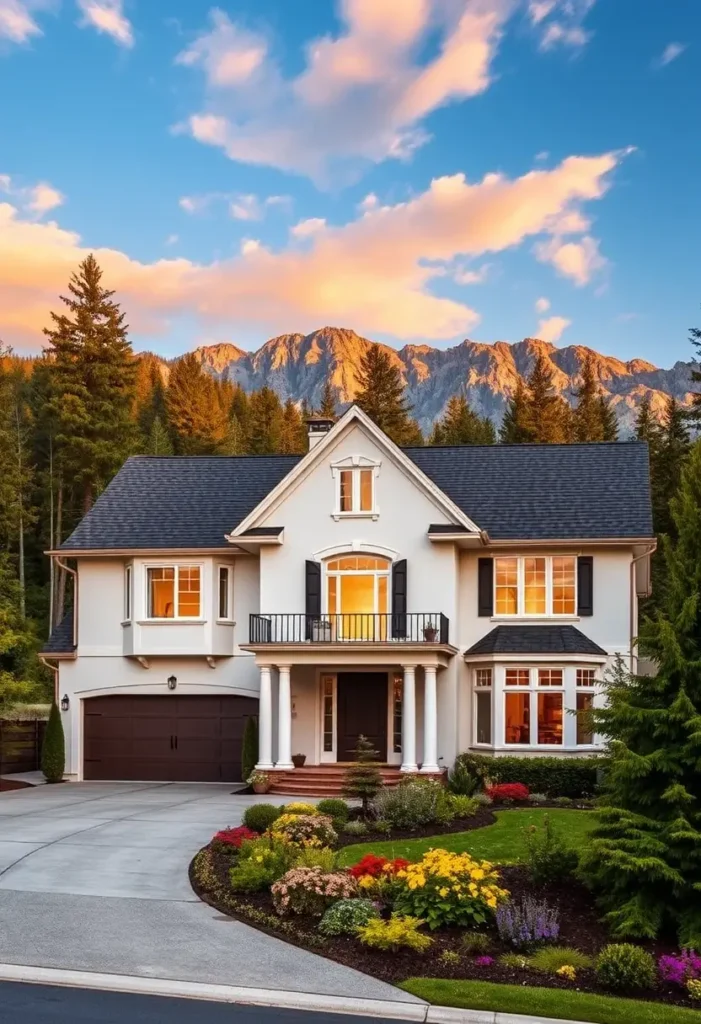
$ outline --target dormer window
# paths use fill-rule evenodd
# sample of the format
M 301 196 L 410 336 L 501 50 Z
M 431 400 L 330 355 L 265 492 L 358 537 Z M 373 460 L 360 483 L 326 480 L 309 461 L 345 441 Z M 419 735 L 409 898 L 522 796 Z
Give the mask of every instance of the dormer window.
M 335 505 L 333 514 L 336 519 L 347 517 L 370 517 L 377 518 L 378 512 L 376 498 L 376 479 L 379 472 L 380 464 L 363 456 L 352 456 L 332 464 L 335 489 Z

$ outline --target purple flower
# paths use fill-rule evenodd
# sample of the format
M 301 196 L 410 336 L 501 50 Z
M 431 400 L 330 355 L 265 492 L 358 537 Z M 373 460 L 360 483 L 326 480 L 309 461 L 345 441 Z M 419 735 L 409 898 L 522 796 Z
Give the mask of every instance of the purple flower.
M 660 957 L 658 965 L 662 980 L 685 988 L 688 981 L 701 979 L 701 956 L 692 949 L 684 950 L 677 956 L 668 955 Z
M 543 901 L 539 901 L 527 896 L 518 903 L 510 902 L 503 904 L 497 909 L 496 922 L 500 938 L 517 948 L 525 947 L 547 941 L 556 941 L 559 935 L 559 915 L 557 909 Z
M 494 958 L 487 955 L 477 957 L 474 961 L 476 965 L 481 966 L 491 966 L 494 962 Z

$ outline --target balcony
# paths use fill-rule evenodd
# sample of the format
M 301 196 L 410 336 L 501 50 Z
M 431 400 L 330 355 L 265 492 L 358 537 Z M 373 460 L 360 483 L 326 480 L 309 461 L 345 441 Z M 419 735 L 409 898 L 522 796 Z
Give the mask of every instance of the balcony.
M 442 613 L 351 613 L 320 615 L 309 615 L 300 613 L 251 614 L 249 621 L 249 646 L 294 644 L 315 645 L 379 644 L 449 645 L 449 619 Z

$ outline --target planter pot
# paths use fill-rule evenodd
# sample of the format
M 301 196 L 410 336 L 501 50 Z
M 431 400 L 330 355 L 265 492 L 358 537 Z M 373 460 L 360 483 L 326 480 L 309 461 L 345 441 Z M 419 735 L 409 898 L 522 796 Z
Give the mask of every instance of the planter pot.
M 306 759 L 306 755 L 299 754 L 292 756 L 292 762 L 295 768 L 301 768 L 304 766 Z
M 431 627 L 426 627 L 423 631 L 424 638 L 427 642 L 431 643 L 435 642 L 438 636 L 438 629 Z
M 266 782 L 264 783 L 256 783 L 252 784 L 252 788 L 254 793 L 259 794 L 264 794 L 268 793 L 271 787 L 271 782 Z

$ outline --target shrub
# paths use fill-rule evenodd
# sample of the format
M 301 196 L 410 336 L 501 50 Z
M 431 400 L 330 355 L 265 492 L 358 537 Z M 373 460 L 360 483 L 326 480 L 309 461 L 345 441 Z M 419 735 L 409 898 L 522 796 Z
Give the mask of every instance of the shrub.
M 606 987 L 617 990 L 635 990 L 653 988 L 656 982 L 656 967 L 653 957 L 641 947 L 631 944 L 612 944 L 605 947 L 600 953 L 596 962 L 596 970 L 597 980 Z
M 527 787 L 520 783 L 506 783 L 492 786 L 486 790 L 487 794 L 495 803 L 518 802 L 524 802 L 528 800 L 529 796 L 529 791 Z
M 367 817 L 370 803 L 382 788 L 383 782 L 377 763 L 378 752 L 374 749 L 372 743 L 365 736 L 360 735 L 355 749 L 356 761 L 347 771 L 345 775 L 344 786 L 345 795 L 361 800 L 363 817 Z
M 304 802 L 298 801 L 287 804 L 282 807 L 282 813 L 287 815 L 291 814 L 304 815 L 315 815 L 320 813 L 316 805 Z
M 279 818 L 282 812 L 281 808 L 271 804 L 262 803 L 252 805 L 246 808 L 243 817 L 243 824 L 252 830 L 261 834 L 268 830 L 273 823 Z
M 561 796 L 553 798 L 553 802 L 556 806 L 561 807 L 572 807 L 574 803 L 573 799 L 569 797 L 565 796 Z
M 331 820 L 328 816 L 317 814 L 311 815 L 293 814 L 282 814 L 271 826 L 270 833 L 275 839 L 286 841 L 300 847 L 330 847 L 337 841 L 337 834 L 332 826 Z
M 372 823 L 372 830 L 380 835 L 390 835 L 392 831 L 392 823 L 384 819 L 378 819 Z
M 257 840 L 246 840 L 241 844 L 237 863 L 230 869 L 229 876 L 232 889 L 237 892 L 251 893 L 267 889 L 287 872 L 292 865 L 296 851 L 290 844 L 264 837 Z
M 682 950 L 681 954 L 674 956 L 661 956 L 658 962 L 658 967 L 661 978 L 665 981 L 685 987 L 688 981 L 701 979 L 701 957 L 693 950 Z
M 688 981 L 686 986 L 689 997 L 692 1001 L 701 1001 L 701 980 L 692 979 Z
M 485 793 L 479 793 L 472 797 L 477 807 L 486 807 L 491 806 L 493 802 L 491 798 Z
M 337 856 L 333 849 L 326 847 L 306 847 L 298 850 L 295 857 L 294 866 L 307 867 L 319 867 L 325 872 L 331 872 L 335 870 L 337 865 Z
M 530 803 L 536 805 L 541 805 L 547 803 L 550 798 L 546 794 L 538 793 L 530 793 L 528 798 Z
M 577 976 L 575 967 L 571 965 L 567 964 L 558 968 L 555 972 L 556 975 L 574 983 Z
M 454 813 L 454 818 L 461 819 L 466 819 L 475 815 L 479 805 L 474 798 L 469 796 L 456 794 L 450 794 L 449 797 Z
M 418 918 L 393 914 L 388 922 L 379 918 L 370 920 L 366 925 L 359 928 L 357 932 L 359 939 L 363 944 L 372 948 L 395 951 L 403 946 L 418 952 L 424 952 L 429 948 L 433 941 L 429 936 L 421 934 L 418 930 L 424 922 Z
M 576 870 L 579 858 L 577 852 L 566 845 L 554 831 L 550 817 L 545 815 L 541 827 L 534 825 L 524 830 L 526 849 L 526 864 L 532 883 L 541 884 L 553 879 L 560 879 L 572 876 Z
M 58 783 L 62 781 L 65 769 L 65 737 L 59 709 L 55 701 L 52 705 L 44 736 L 41 758 L 41 768 L 47 783 Z
M 465 933 L 462 937 L 461 944 L 465 952 L 470 955 L 476 955 L 485 953 L 492 948 L 492 941 L 489 935 L 481 932 L 474 932 L 470 931 Z
M 341 831 L 342 827 L 348 819 L 350 810 L 349 806 L 344 800 L 336 798 L 327 798 L 318 802 L 317 807 L 318 812 L 331 818 L 336 831 Z
M 499 877 L 491 864 L 475 860 L 467 853 L 458 854 L 438 849 L 425 854 L 420 862 L 413 864 L 398 872 L 397 877 L 403 884 L 395 900 L 395 907 L 398 912 L 424 918 L 432 930 L 444 925 L 467 926 L 484 924 L 496 909 L 499 902 L 507 898 L 508 893 L 497 885 Z
M 259 742 L 258 721 L 256 717 L 248 717 L 243 732 L 241 761 L 242 779 L 247 780 L 254 770 L 258 760 L 259 748 Z
M 392 788 L 386 787 L 377 794 L 372 806 L 373 813 L 377 818 L 388 820 L 395 829 L 414 829 L 436 821 L 439 795 L 442 790 L 441 784 L 432 780 L 410 779 Z
M 344 872 L 324 873 L 320 867 L 295 867 L 284 874 L 270 889 L 275 909 L 280 916 L 290 913 L 321 917 L 330 904 L 339 899 L 350 899 L 357 894 L 356 881 Z
M 488 778 L 493 783 L 506 783 L 521 782 L 533 791 L 545 794 L 549 797 L 568 796 L 575 799 L 594 795 L 598 787 L 598 776 L 602 763 L 601 759 L 593 757 L 522 757 L 516 756 L 490 757 L 485 755 L 461 754 L 456 760 L 453 772 L 464 762 L 472 774 L 484 779 Z
M 493 759 L 465 754 L 457 758 L 448 777 L 448 787 L 451 792 L 458 795 L 473 796 L 483 788 L 486 780 L 489 776 L 488 762 Z
M 339 900 L 327 909 L 319 925 L 319 932 L 329 937 L 356 934 L 358 928 L 366 925 L 371 920 L 379 917 L 379 913 L 372 900 L 360 898 L 352 898 Z
M 512 969 L 526 969 L 529 965 L 527 957 L 522 954 L 512 953 L 502 954 L 499 958 L 499 963 L 503 966 Z
M 212 847 L 221 851 L 230 851 L 239 849 L 243 841 L 258 839 L 260 834 L 244 826 L 240 826 L 235 828 L 227 828 L 216 833 L 211 842 Z
M 538 901 L 531 897 L 524 897 L 519 903 L 509 902 L 498 907 L 496 915 L 497 929 L 501 940 L 517 948 L 525 948 L 549 941 L 555 942 L 559 935 L 559 912 L 545 901 Z
M 576 970 L 593 969 L 595 964 L 594 959 L 574 948 L 568 947 L 543 947 L 528 958 L 529 965 L 535 969 L 550 974 L 557 974 L 563 967 L 570 966 Z
M 494 959 L 492 956 L 484 955 L 476 958 L 474 963 L 479 966 L 490 966 L 494 963 Z
M 344 834 L 355 836 L 359 836 L 366 835 L 368 831 L 368 827 L 365 822 L 358 820 L 350 820 L 343 827 Z
M 451 950 L 445 950 L 440 955 L 440 960 L 445 964 L 449 966 L 454 966 L 459 965 L 461 960 L 460 955 L 458 952 Z

